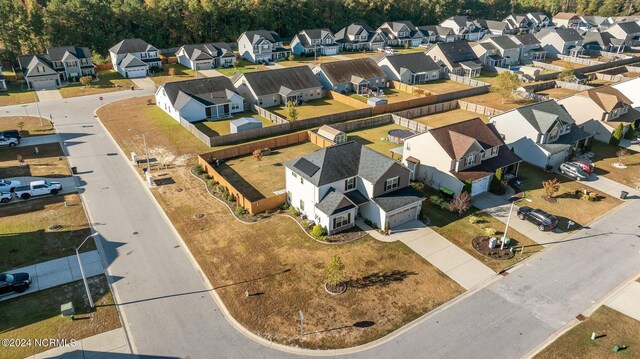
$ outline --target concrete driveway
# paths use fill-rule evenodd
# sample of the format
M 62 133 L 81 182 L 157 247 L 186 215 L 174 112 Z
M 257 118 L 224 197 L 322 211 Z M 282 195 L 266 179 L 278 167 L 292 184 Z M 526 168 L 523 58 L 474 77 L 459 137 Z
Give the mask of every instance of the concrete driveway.
M 37 145 L 41 145 L 51 143 L 55 143 L 59 142 L 59 138 L 57 134 L 52 134 L 54 135 L 32 136 L 28 137 L 24 137 L 20 140 L 20 144 L 15 147 L 21 147 Z
M 70 282 L 82 279 L 76 255 L 71 256 L 65 257 L 20 268 L 12 269 L 7 273 L 16 273 L 25 272 L 30 274 L 32 279 L 32 284 L 29 289 L 22 293 L 16 293 L 0 296 L 0 301 L 6 300 L 32 293 L 45 289 L 69 283 Z M 96 250 L 82 253 L 81 252 L 80 257 L 86 277 L 90 277 L 104 273 L 98 252 Z
M 55 101 L 59 101 L 63 100 L 63 99 L 58 89 L 48 89 L 44 90 L 39 90 L 36 92 L 39 100 L 40 102 Z
M 151 90 L 155 89 L 155 84 L 151 78 L 147 77 L 143 78 L 140 78 L 130 79 L 139 89 L 146 90 Z
M 607 306 L 635 319 L 640 321 L 640 282 L 633 281 L 610 299 L 606 303 Z
M 62 189 L 58 195 L 62 195 L 70 193 L 74 193 L 78 191 L 78 188 L 76 180 L 74 177 L 70 176 L 70 177 L 55 178 L 33 177 L 17 177 L 5 178 L 8 180 L 16 180 L 20 182 L 23 186 L 28 184 L 33 181 L 44 180 L 54 182 L 58 182 L 62 185 Z M 26 200 L 14 197 L 9 203 L 1 203 L 0 206 L 7 205 L 11 203 L 20 202 L 26 201 L 49 196 L 42 196 L 34 197 L 30 199 Z
M 206 77 L 215 77 L 226 76 L 214 69 L 210 69 L 208 70 L 198 70 L 198 72 L 202 74 Z

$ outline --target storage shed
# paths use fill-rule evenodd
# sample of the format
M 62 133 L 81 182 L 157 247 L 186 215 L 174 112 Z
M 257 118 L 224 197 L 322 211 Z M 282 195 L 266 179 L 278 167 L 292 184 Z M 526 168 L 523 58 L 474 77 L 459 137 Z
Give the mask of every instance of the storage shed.
M 377 97 L 371 97 L 367 100 L 367 104 L 373 106 L 378 106 L 385 105 L 389 102 L 387 101 L 389 100 L 381 98 Z
M 249 130 L 262 128 L 262 122 L 256 118 L 250 117 L 244 117 L 230 122 L 230 133 L 238 133 Z
M 347 137 L 346 133 L 345 133 L 327 125 L 322 125 L 318 130 L 318 135 L 326 139 L 331 141 L 336 144 L 341 144 L 347 142 Z

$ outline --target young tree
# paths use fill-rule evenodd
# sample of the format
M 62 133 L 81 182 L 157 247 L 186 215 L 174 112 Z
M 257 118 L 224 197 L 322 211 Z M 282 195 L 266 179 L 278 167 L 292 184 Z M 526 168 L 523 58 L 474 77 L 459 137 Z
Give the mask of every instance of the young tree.
M 176 71 L 174 67 L 170 67 L 168 71 L 169 76 L 173 77 L 174 75 L 175 77 L 175 73 Z
M 459 194 L 455 195 L 453 199 L 449 205 L 449 210 L 458 214 L 460 218 L 471 206 L 471 196 L 468 192 L 464 191 Z
M 80 82 L 83 86 L 88 87 L 90 86 L 93 79 L 92 76 L 83 76 L 79 78 Z
M 336 286 L 344 282 L 345 278 L 344 272 L 345 266 L 341 261 L 339 255 L 334 255 L 326 266 L 325 268 L 326 276 L 326 283 L 332 286 Z
M 553 178 L 542 182 L 543 187 L 548 197 L 551 198 L 560 190 L 560 184 L 557 178 Z
M 293 61 L 297 58 L 296 57 L 292 52 L 288 58 L 289 61 Z
M 574 76 L 574 69 L 571 65 L 567 66 L 557 75 L 558 80 L 565 81 L 570 81 Z
M 513 92 L 517 90 L 521 86 L 521 82 L 519 79 L 517 74 L 506 71 L 499 74 L 496 78 L 495 82 L 491 87 L 491 91 L 500 95 L 504 104 L 506 100 L 513 99 Z
M 623 124 L 621 123 L 619 123 L 611 138 L 609 143 L 612 145 L 617 146 L 618 146 L 623 135 Z
M 618 158 L 618 164 L 622 166 L 624 165 L 623 162 L 623 161 L 629 154 L 629 150 L 626 148 L 620 148 L 616 153 L 616 154 Z
M 298 118 L 297 106 L 296 105 L 294 101 L 290 101 L 287 103 L 288 111 L 288 121 L 293 122 L 297 120 Z
M 262 153 L 261 149 L 257 149 L 252 152 L 253 157 L 258 161 L 261 161 L 262 157 Z

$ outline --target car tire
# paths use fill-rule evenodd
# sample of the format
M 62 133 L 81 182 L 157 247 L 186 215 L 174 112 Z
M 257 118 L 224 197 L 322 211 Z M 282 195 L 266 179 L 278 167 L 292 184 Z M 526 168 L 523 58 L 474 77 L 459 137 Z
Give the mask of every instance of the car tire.
M 22 285 L 24 286 L 17 287 L 15 290 L 16 293 L 21 293 L 25 292 L 28 288 L 29 287 Z
M 50 194 L 54 195 L 58 194 L 59 190 L 57 189 L 52 189 L 50 192 Z
M 525 219 L 525 215 L 523 214 L 519 214 L 518 217 L 519 219 L 524 220 Z
M 576 178 L 576 181 L 581 181 L 581 178 L 578 176 L 574 177 Z
M 8 203 L 10 200 L 10 198 L 2 198 L 1 200 L 0 198 L 0 202 L 3 203 Z
M 11 143 L 10 142 L 9 147 L 15 147 L 16 145 L 16 143 Z
M 20 197 L 21 199 L 26 200 L 30 198 L 32 196 L 28 193 L 23 193 Z
M 537 227 L 539 231 L 545 231 L 544 225 L 538 225 L 538 227 Z
M 567 173 L 563 170 L 561 170 L 561 174 L 565 175 Z

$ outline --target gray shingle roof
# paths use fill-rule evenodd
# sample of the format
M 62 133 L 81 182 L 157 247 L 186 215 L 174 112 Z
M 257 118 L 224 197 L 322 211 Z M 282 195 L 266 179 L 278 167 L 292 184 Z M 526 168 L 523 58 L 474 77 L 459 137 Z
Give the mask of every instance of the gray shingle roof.
M 440 69 L 440 66 L 434 62 L 432 58 L 428 56 L 423 52 L 417 52 L 415 53 L 401 54 L 385 56 L 393 68 L 400 74 L 403 68 L 414 74 L 424 72 L 428 72 Z
M 127 39 L 123 40 L 109 49 L 109 51 L 118 54 L 134 53 L 145 52 L 152 50 L 157 50 L 156 48 L 148 43 L 141 39 L 136 38 L 134 39 Z
M 438 25 L 429 25 L 425 26 L 420 26 L 417 28 L 421 31 L 435 34 L 444 37 L 454 34 L 453 29 L 449 28 L 450 27 L 445 27 Z
M 337 214 L 356 207 L 354 203 L 343 193 L 331 188 L 324 196 L 321 201 L 316 204 L 316 208 L 317 208 L 325 214 L 330 216 L 334 214 Z
M 243 35 L 247 36 L 251 43 L 255 44 L 263 38 L 267 40 L 272 43 L 281 42 L 283 41 L 278 34 L 274 31 L 260 30 L 256 30 L 252 31 L 247 31 L 243 33 L 240 37 Z
M 548 100 L 517 108 L 515 110 L 540 133 L 546 133 L 555 122 L 556 118 L 565 124 L 572 124 L 576 122 L 574 120 L 569 114 L 560 104 L 553 100 Z
M 119 65 L 120 67 L 125 68 L 129 68 L 147 66 L 145 62 L 134 56 L 130 53 L 128 53 L 122 60 Z
M 19 64 L 25 77 L 48 76 L 53 75 L 57 75 L 57 73 L 54 69 L 47 55 L 20 55 L 18 59 Z M 41 71 L 38 71 L 40 67 Z
M 386 212 L 392 211 L 409 205 L 424 200 L 424 197 L 421 192 L 420 192 L 411 186 L 407 186 L 407 187 L 373 198 L 373 201 L 382 209 Z
M 438 48 L 446 59 L 445 60 L 450 63 L 454 68 L 457 63 L 472 61 L 473 62 L 478 61 L 478 57 L 474 52 L 469 44 L 465 41 L 457 41 L 459 42 L 443 43 L 436 43 L 434 47 L 427 52 L 430 53 L 433 49 Z
M 620 22 L 613 26 L 618 26 L 621 30 L 627 34 L 631 34 L 640 33 L 640 26 L 637 22 L 633 21 L 630 21 L 626 22 Z
M 361 59 L 357 59 L 324 63 L 320 64 L 319 66 L 322 71 L 327 77 L 332 84 L 350 83 L 353 75 L 364 79 L 383 78 L 388 77 L 377 65 L 371 58 L 361 58 Z
M 53 47 L 47 49 L 47 53 L 51 61 L 62 61 L 64 57 L 67 52 L 79 59 L 87 58 L 91 58 L 91 54 L 90 50 L 86 47 L 63 46 L 61 47 Z
M 220 77 L 205 78 L 192 80 L 164 83 L 163 88 L 172 104 L 176 109 L 180 109 L 185 104 L 192 98 L 206 105 L 213 104 L 228 103 L 230 97 L 234 95 L 236 89 L 227 77 L 220 76 Z
M 314 45 L 313 42 L 315 40 L 319 40 L 323 39 L 328 35 L 332 35 L 331 31 L 325 27 L 321 29 L 309 29 L 303 30 L 296 35 L 301 44 L 305 47 L 311 47 Z
M 490 37 L 486 40 L 482 40 L 485 41 L 490 41 L 494 43 L 495 45 L 504 50 L 518 48 L 518 45 L 511 40 L 508 36 L 493 36 L 495 37 Z
M 522 34 L 518 35 L 513 35 L 511 39 L 515 41 L 513 42 L 519 43 L 525 46 L 531 45 L 540 44 L 540 42 L 534 35 L 530 34 Z
M 230 55 L 235 56 L 231 48 L 228 43 L 222 42 L 214 42 L 216 43 L 196 44 L 190 44 L 182 46 L 182 49 L 184 49 L 187 56 L 192 60 L 203 60 L 209 58 L 215 57 L 230 56 Z
M 477 25 L 483 28 L 495 31 L 503 31 L 507 28 L 507 24 L 506 22 L 490 20 L 480 19 L 479 19 L 475 21 L 476 25 Z
M 360 35 L 365 30 L 368 34 L 367 42 L 368 41 L 372 40 L 377 33 L 376 31 L 371 28 L 371 27 L 364 23 L 353 23 L 342 29 L 335 34 L 335 38 L 337 42 L 351 42 L 348 36 L 350 35 L 355 36 Z M 357 42 L 362 42 L 358 40 Z
M 322 87 L 321 83 L 308 66 L 298 66 L 294 67 L 264 71 L 259 71 L 242 74 L 247 83 L 253 90 L 257 96 L 260 96 L 278 93 L 283 86 L 292 90 L 299 90 Z
M 624 39 L 617 39 L 607 32 L 590 31 L 585 34 L 583 44 L 597 43 L 602 49 L 611 45 L 618 46 L 624 43 Z
M 555 33 L 565 42 L 576 41 L 583 39 L 579 32 L 572 28 L 556 28 L 554 29 L 544 29 L 539 32 L 536 37 L 541 40 L 546 36 L 550 34 Z

